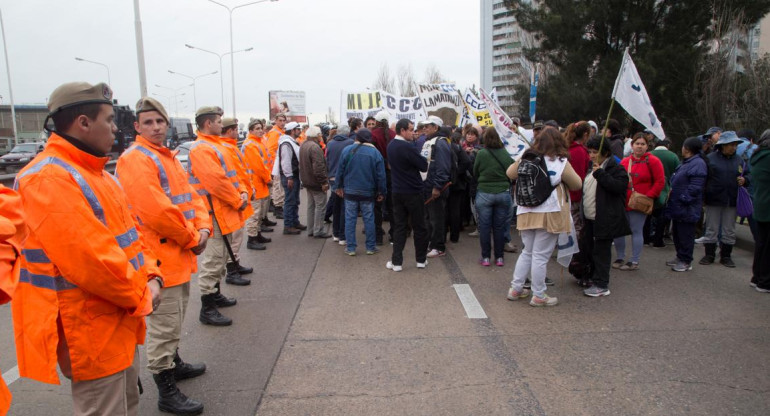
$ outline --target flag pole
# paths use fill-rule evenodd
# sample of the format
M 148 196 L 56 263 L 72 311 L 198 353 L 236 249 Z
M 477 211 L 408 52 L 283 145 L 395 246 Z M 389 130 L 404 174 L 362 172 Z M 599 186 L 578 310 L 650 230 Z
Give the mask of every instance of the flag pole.
M 599 158 L 600 156 L 601 158 L 603 145 L 605 141 L 605 137 L 608 125 L 614 105 L 615 101 L 613 97 L 610 107 L 607 118 L 606 118 L 604 127 L 603 128 L 602 133 L 599 150 L 598 149 Z

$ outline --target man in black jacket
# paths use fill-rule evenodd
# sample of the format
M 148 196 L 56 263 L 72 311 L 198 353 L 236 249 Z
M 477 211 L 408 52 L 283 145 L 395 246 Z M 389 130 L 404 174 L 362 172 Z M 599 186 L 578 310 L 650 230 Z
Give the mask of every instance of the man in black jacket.
M 430 250 L 426 256 L 430 258 L 444 256 L 446 248 L 445 244 L 446 238 L 445 226 L 446 216 L 445 211 L 448 194 L 448 188 L 451 182 L 453 156 L 448 138 L 438 133 L 443 122 L 438 116 L 430 116 L 424 123 L 426 136 L 426 142 L 421 153 L 429 162 L 427 177 L 424 181 L 424 196 L 426 204 L 426 220 L 428 224 Z

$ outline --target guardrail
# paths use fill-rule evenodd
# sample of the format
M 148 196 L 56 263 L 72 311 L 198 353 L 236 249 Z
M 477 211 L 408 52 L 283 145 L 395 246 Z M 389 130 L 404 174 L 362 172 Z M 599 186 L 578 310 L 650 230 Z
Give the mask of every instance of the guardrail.
M 13 174 L 8 174 L 0 175 L 0 183 L 6 187 L 11 188 L 14 184 L 17 173 Z M 116 161 L 111 159 L 105 166 L 105 170 L 113 174 L 115 170 Z

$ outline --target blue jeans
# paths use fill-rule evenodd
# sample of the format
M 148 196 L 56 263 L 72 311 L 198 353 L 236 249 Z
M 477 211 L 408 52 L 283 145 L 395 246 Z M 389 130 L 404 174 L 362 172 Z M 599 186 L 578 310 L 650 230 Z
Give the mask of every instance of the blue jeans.
M 366 235 L 366 250 L 371 251 L 375 250 L 376 237 L 374 215 L 374 201 L 359 201 L 344 199 L 345 213 L 345 238 L 347 251 L 355 251 L 357 246 L 356 239 L 356 225 L 359 208 L 361 212 Z
M 644 245 L 643 228 L 647 215 L 641 212 L 635 211 L 626 211 L 626 215 L 632 232 L 632 251 L 630 261 L 634 263 L 639 263 L 641 253 Z M 614 241 L 617 259 L 624 260 L 626 259 L 626 236 L 614 239 Z
M 285 193 L 284 208 L 284 228 L 293 228 L 300 224 L 298 214 L 298 209 L 300 201 L 300 182 L 298 178 L 294 178 L 293 188 L 288 190 L 288 179 L 281 175 L 281 184 Z
M 503 249 L 505 242 L 504 234 L 506 229 L 510 227 L 509 215 L 511 211 L 511 198 L 508 191 L 495 194 L 485 193 L 478 190 L 475 202 L 478 215 L 479 229 L 479 237 L 481 248 L 481 258 L 489 258 L 491 250 L 490 241 L 490 232 L 494 241 L 494 258 L 502 258 L 504 251 Z

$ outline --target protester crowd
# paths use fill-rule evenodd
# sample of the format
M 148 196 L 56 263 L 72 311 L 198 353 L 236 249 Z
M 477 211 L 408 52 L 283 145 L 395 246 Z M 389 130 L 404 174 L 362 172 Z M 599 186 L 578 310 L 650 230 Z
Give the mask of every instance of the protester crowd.
M 234 286 L 249 286 L 252 269 L 241 265 L 239 254 L 245 239 L 246 249 L 267 251 L 276 222 L 269 220 L 269 213 L 283 221 L 282 234 L 334 240 L 349 257 L 358 255 L 358 218 L 363 222 L 365 255 L 377 255 L 387 242 L 393 246 L 386 268 L 398 273 L 410 264 L 425 270 L 430 259 L 446 256 L 447 244 L 478 237 L 480 267 L 505 267 L 505 253 L 517 252 L 511 228 L 519 231 L 522 243 L 506 298 L 513 301 L 529 298 L 532 306 L 554 306 L 559 300 L 548 295 L 547 265 L 562 236 L 570 235 L 579 247 L 568 268 L 589 297 L 608 296 L 611 274 L 661 266 L 644 262 L 644 250 L 674 244 L 677 256 L 665 264 L 678 273 L 692 270 L 696 240 L 705 247 L 699 265 L 718 263 L 731 268 L 737 216 L 748 219 L 756 245 L 750 284 L 758 291 L 770 294 L 770 129 L 757 139 L 752 131 L 722 131 L 718 127 L 684 141 L 679 159 L 667 139 L 660 140 L 645 130 L 629 136 L 617 120 L 609 120 L 601 131 L 594 121 L 577 121 L 563 127 L 552 121 L 534 123 L 529 148 L 515 158 L 496 128 L 448 126 L 435 114 L 416 124 L 408 119 L 390 120 L 387 111 L 338 126 L 303 126 L 280 113 L 270 121 L 250 119 L 247 139 L 238 144 L 239 121 L 224 117 L 221 107 L 206 106 L 196 110 L 197 137 L 184 167 L 164 144 L 170 118 L 161 103 L 145 97 L 136 104 L 136 140 L 119 158 L 114 176 L 104 171 L 115 132 L 111 90 L 106 84 L 66 83 L 55 90 L 47 103 L 54 128 L 45 150 L 18 174 L 14 190 L 0 188 L 1 267 L 0 302 L 11 300 L 20 376 L 58 384 L 57 366 L 71 382 L 75 414 L 136 414 L 140 391 L 138 345 L 145 343 L 148 365 L 159 393 L 158 409 L 175 414 L 201 414 L 204 404 L 181 393 L 177 382 L 204 374 L 206 365 L 183 362 L 179 352 L 182 323 L 189 299 L 191 275 L 196 272 L 201 296 L 200 323 L 226 327 L 233 322 L 219 310 L 237 305 L 237 300 L 222 293 L 221 281 Z M 403 251 L 411 235 L 415 251 L 414 263 L 404 261 Z M 0 383 L 0 414 L 8 410 L 10 394 Z M 307 225 L 300 222 L 299 206 L 304 198 Z M 522 132 L 514 119 L 513 134 Z

